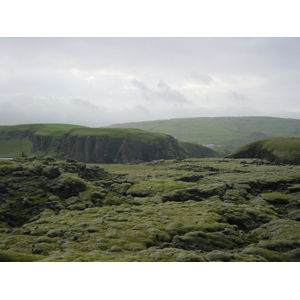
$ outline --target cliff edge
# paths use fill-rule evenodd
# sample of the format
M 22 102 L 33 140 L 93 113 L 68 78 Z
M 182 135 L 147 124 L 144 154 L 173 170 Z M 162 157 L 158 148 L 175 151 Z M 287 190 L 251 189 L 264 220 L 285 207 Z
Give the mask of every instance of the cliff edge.
M 0 127 L 0 157 L 13 157 L 21 154 L 43 156 L 52 156 L 63 159 L 71 158 L 86 163 L 128 163 L 136 161 L 149 161 L 163 159 L 191 158 L 214 157 L 219 157 L 216 152 L 201 145 L 178 142 L 175 138 L 169 135 L 161 133 L 150 132 L 138 129 L 108 128 L 91 128 L 87 127 L 57 124 L 39 124 L 33 125 L 8 126 L 4 126 Z

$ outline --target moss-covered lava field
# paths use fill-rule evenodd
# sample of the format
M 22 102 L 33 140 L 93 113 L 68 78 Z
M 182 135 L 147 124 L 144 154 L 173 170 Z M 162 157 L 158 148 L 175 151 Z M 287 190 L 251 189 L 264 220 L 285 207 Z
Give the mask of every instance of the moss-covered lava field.
M 172 262 L 208 262 L 213 261 L 236 262 L 249 262 L 300 261 L 300 167 L 291 165 L 278 165 L 255 159 L 221 159 L 215 158 L 163 160 L 133 164 L 88 165 L 71 159 L 64 161 L 51 158 L 29 157 L 17 157 L 13 159 L 0 161 L 0 261 L 63 261 Z

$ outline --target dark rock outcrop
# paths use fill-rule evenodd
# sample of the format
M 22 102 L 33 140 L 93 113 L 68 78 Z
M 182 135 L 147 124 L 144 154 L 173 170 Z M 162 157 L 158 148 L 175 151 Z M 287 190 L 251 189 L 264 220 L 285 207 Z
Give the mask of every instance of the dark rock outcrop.
M 46 135 L 39 135 L 32 133 L 29 134 L 29 139 L 32 143 L 32 153 L 35 153 L 41 151 L 47 151 L 50 145 L 52 140 L 52 136 Z
M 79 209 L 80 204 L 84 209 L 89 206 L 89 202 L 85 197 L 79 198 L 80 193 L 85 192 L 92 182 L 104 180 L 111 178 L 110 174 L 98 166 L 86 166 L 83 162 L 67 161 L 57 161 L 52 158 L 22 157 L 18 157 L 11 161 L 0 163 L 0 178 L 1 182 L 0 187 L 0 229 L 2 224 L 6 224 L 10 226 L 20 226 L 31 218 L 37 215 L 45 209 L 51 209 L 57 213 L 66 207 Z M 93 205 L 102 205 L 101 201 Z
M 107 135 L 75 135 L 67 132 L 58 142 L 56 151 L 58 157 L 63 158 L 69 157 L 81 161 L 88 163 L 128 163 L 134 161 L 147 161 L 178 158 L 189 156 L 179 145 L 177 140 L 170 136 L 160 137 L 156 137 L 146 141 L 132 134 L 127 134 L 123 137 L 114 138 L 114 137 Z
M 164 134 L 145 131 L 137 129 L 90 128 L 63 124 L 26 124 L 28 125 L 5 126 L 0 130 L 0 150 L 2 157 L 14 157 L 21 154 L 29 156 L 33 154 L 40 156 L 54 156 L 65 159 L 69 158 L 88 163 L 127 163 L 141 161 L 150 161 L 164 159 L 169 159 L 209 157 L 217 157 L 217 153 L 201 145 L 178 142 L 174 137 Z

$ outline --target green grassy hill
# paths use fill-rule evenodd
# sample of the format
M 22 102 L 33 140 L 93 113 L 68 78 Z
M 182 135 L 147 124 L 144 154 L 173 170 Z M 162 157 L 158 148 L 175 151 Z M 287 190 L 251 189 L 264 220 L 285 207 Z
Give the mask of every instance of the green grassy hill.
M 108 127 L 121 128 L 137 128 L 150 131 L 160 132 L 172 135 L 178 140 L 188 142 L 200 144 L 215 144 L 215 150 L 221 153 L 232 152 L 243 145 L 256 140 L 269 137 L 300 137 L 300 120 L 268 117 L 202 117 L 200 118 L 188 118 L 139 122 L 112 125 Z
M 276 137 L 272 138 L 262 139 L 245 145 L 241 147 L 226 157 L 233 158 L 254 158 L 265 159 L 272 162 L 281 163 L 296 164 L 300 164 L 300 138 L 287 138 Z
M 0 157 L 4 158 L 22 155 L 51 156 L 62 158 L 72 158 L 83 162 L 94 163 L 130 162 L 138 160 L 147 161 L 158 159 L 184 158 L 195 157 L 218 157 L 219 155 L 210 149 L 199 145 L 189 145 L 181 144 L 171 136 L 166 134 L 146 131 L 140 129 L 106 128 L 92 128 L 81 126 L 65 124 L 26 124 L 28 125 L 4 126 L 0 126 Z
M 79 128 L 87 128 L 82 126 L 66 124 L 21 124 L 23 125 L 5 126 L 0 126 L 0 157 L 4 158 L 9 157 L 14 157 L 23 154 L 29 155 L 34 152 L 37 155 L 53 155 L 55 151 L 55 147 L 57 142 L 64 134 L 72 129 Z M 40 151 L 34 151 L 39 149 L 33 149 L 33 136 L 37 137 L 38 136 L 45 141 L 47 140 L 50 142 L 47 149 L 40 149 Z

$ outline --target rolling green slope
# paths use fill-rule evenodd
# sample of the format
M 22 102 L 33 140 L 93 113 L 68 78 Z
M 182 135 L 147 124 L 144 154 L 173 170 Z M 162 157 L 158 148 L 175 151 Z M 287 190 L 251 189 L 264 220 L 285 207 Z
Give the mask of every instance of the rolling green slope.
M 274 137 L 272 138 L 262 139 L 245 145 L 241 147 L 226 157 L 230 158 L 254 158 L 265 159 L 269 161 L 277 163 L 300 164 L 300 138 L 288 138 Z
M 215 144 L 215 151 L 222 152 L 224 148 L 227 149 L 227 153 L 235 150 L 245 144 L 263 138 L 280 136 L 283 137 L 300 137 L 300 120 L 268 117 L 202 117 L 200 118 L 188 118 L 139 122 L 112 125 L 108 127 L 121 128 L 137 128 L 150 131 L 160 132 L 172 135 L 178 140 L 188 142 L 200 144 Z

